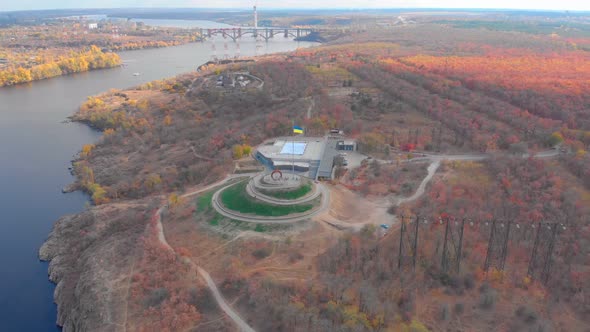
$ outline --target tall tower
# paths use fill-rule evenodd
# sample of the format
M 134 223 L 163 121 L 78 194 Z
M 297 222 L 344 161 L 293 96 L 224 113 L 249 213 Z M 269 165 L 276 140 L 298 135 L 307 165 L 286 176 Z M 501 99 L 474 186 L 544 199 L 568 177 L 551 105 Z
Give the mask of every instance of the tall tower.
M 253 6 L 254 12 L 254 35 L 256 42 L 256 48 L 255 55 L 257 56 L 261 55 L 263 46 L 262 45 L 262 38 L 258 32 L 257 30 L 258 26 L 257 1 L 256 0 L 254 7 Z
M 257 0 L 253 8 L 254 10 L 254 28 L 257 29 L 258 27 L 258 22 L 257 5 Z

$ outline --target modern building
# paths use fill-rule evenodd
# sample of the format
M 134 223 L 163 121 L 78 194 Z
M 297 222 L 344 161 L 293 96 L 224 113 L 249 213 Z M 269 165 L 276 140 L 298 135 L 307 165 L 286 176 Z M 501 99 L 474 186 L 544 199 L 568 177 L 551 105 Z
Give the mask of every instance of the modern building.
M 325 145 L 324 154 L 323 152 L 322 157 L 316 178 L 322 180 L 331 180 L 333 177 L 333 170 L 335 163 L 335 159 L 339 154 L 337 147 L 338 141 L 333 139 L 327 139 Z
M 356 151 L 357 149 L 356 142 L 352 140 L 339 140 L 337 144 L 337 150 L 344 151 Z
M 355 141 L 345 141 L 328 137 L 313 137 L 296 136 L 292 137 L 281 137 L 266 141 L 258 147 L 255 153 L 255 158 L 266 167 L 270 170 L 278 169 L 284 171 L 292 171 L 300 175 L 315 179 L 332 179 L 334 160 L 340 153 L 339 147 L 342 146 L 348 147 L 352 145 L 354 150 L 356 146 Z

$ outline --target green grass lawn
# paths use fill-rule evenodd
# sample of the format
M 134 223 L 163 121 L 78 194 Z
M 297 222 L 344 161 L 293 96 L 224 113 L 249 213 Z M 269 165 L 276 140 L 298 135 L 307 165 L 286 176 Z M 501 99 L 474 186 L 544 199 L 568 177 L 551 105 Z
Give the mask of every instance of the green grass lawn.
M 294 200 L 303 197 L 312 191 L 312 184 L 308 183 L 294 190 L 284 191 L 275 191 L 263 190 L 262 193 L 268 196 L 280 199 Z
M 197 211 L 202 212 L 207 211 L 212 208 L 212 197 L 215 191 L 213 190 L 200 195 L 197 199 L 197 204 L 196 202 L 197 207 Z
M 223 205 L 229 209 L 246 214 L 253 214 L 261 216 L 285 216 L 290 214 L 306 212 L 313 208 L 313 204 L 306 204 L 287 206 L 272 205 L 258 201 L 247 195 L 246 190 L 247 182 L 242 182 L 225 189 L 220 195 Z

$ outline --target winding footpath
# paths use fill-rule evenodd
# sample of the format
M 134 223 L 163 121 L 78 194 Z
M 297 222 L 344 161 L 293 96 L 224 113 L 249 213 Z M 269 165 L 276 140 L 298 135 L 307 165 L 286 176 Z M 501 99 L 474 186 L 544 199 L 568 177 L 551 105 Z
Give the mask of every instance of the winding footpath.
M 430 181 L 433 177 L 440 165 L 440 160 L 436 160 L 429 165 L 427 169 L 428 172 L 426 177 L 422 181 L 414 194 L 408 197 L 403 197 L 398 199 L 396 203 L 397 206 L 409 202 L 413 201 L 417 199 L 422 196 L 425 192 L 426 186 Z
M 456 161 L 479 161 L 491 158 L 495 155 L 493 154 L 484 153 L 476 154 L 472 153 L 464 154 L 447 155 L 443 154 L 428 154 L 424 153 L 423 156 L 410 159 L 405 162 L 435 161 L 441 161 L 445 160 Z M 531 157 L 536 158 L 550 158 L 559 156 L 560 152 L 555 149 L 551 149 L 538 152 L 532 155 L 528 153 L 522 154 L 520 157 L 524 159 Z M 389 163 L 392 161 L 378 160 L 381 162 Z
M 428 174 L 422 181 L 414 194 L 408 197 L 399 198 L 396 203 L 396 206 L 416 200 L 424 194 L 426 186 L 431 180 L 439 167 L 442 161 L 481 161 L 493 157 L 489 154 L 466 154 L 464 155 L 427 155 L 423 157 L 419 157 L 410 160 L 407 162 L 431 161 L 431 164 L 427 167 Z M 559 151 L 553 149 L 535 153 L 537 154 L 532 155 L 533 158 L 551 158 L 559 155 Z M 531 154 L 523 154 L 520 158 L 529 158 Z
M 310 213 L 306 213 L 281 217 L 267 217 L 243 215 L 226 209 L 219 201 L 219 194 L 231 185 L 225 186 L 220 190 L 216 191 L 212 198 L 212 204 L 217 212 L 226 217 L 238 220 L 256 223 L 289 223 L 303 220 L 311 218 L 329 209 L 330 196 L 330 192 L 327 187 L 320 183 L 317 186 L 317 192 L 313 195 L 322 195 L 321 206 Z M 464 155 L 429 155 L 412 159 L 410 162 L 427 161 L 432 161 L 427 170 L 427 176 L 423 179 L 415 193 L 408 197 L 398 198 L 395 204 L 396 206 L 416 200 L 425 193 L 426 187 L 433 177 L 443 160 L 451 160 L 478 161 L 487 159 L 492 156 L 488 154 L 468 154 Z M 219 290 L 208 272 L 188 258 L 184 260 L 192 266 L 205 281 L 209 289 L 213 295 L 218 305 L 236 325 L 240 331 L 251 332 L 255 331 L 227 302 Z M 228 176 L 224 179 L 208 186 L 195 191 L 180 196 L 184 198 L 190 197 L 209 190 L 215 187 L 225 184 L 230 181 L 237 178 L 247 177 L 252 178 L 260 173 L 250 173 L 248 174 L 233 174 Z M 166 239 L 163 228 L 161 215 L 166 206 L 162 206 L 156 212 L 156 226 L 159 240 L 166 249 L 175 252 Z M 559 155 L 559 152 L 555 150 L 550 150 L 537 153 L 533 158 L 551 158 Z M 264 197 L 256 197 L 271 203 L 276 203 Z M 528 158 L 529 154 L 524 154 L 521 158 Z
M 221 310 L 225 312 L 228 316 L 236 325 L 240 331 L 249 332 L 256 332 L 253 328 L 248 325 L 246 321 L 242 319 L 240 315 L 229 305 L 219 290 L 208 272 L 201 267 L 195 264 L 192 260 L 187 258 L 184 261 L 196 269 L 199 275 L 203 278 Z M 174 249 L 170 245 L 167 241 L 163 230 L 162 219 L 162 213 L 166 206 L 162 206 L 155 212 L 156 222 L 156 229 L 158 233 L 158 239 L 165 248 L 175 253 Z M 233 179 L 250 175 L 248 174 L 244 174 L 240 175 L 231 175 L 222 180 L 208 186 L 192 192 L 182 195 L 182 197 L 189 197 L 211 189 L 217 186 L 224 184 Z
M 250 327 L 228 304 L 220 293 L 217 287 L 207 271 L 198 266 L 196 266 L 198 272 L 200 276 L 204 278 L 216 301 L 222 310 L 234 321 L 241 331 L 248 332 L 254 332 L 255 330 Z
M 296 199 L 281 199 L 266 195 L 258 190 L 253 182 L 254 181 L 249 181 L 246 187 L 246 191 L 248 195 L 269 204 L 288 206 L 291 205 L 295 205 L 307 203 L 312 201 L 321 195 L 322 191 L 318 189 L 319 183 L 312 187 L 312 191 L 304 196 Z

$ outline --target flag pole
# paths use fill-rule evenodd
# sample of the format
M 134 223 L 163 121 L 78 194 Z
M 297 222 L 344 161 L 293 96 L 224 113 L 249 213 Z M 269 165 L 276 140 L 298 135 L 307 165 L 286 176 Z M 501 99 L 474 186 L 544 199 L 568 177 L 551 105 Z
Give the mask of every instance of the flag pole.
M 294 130 L 295 130 L 294 124 L 294 120 L 292 120 L 292 168 L 293 178 L 295 178 L 294 165 L 294 140 L 295 134 Z

